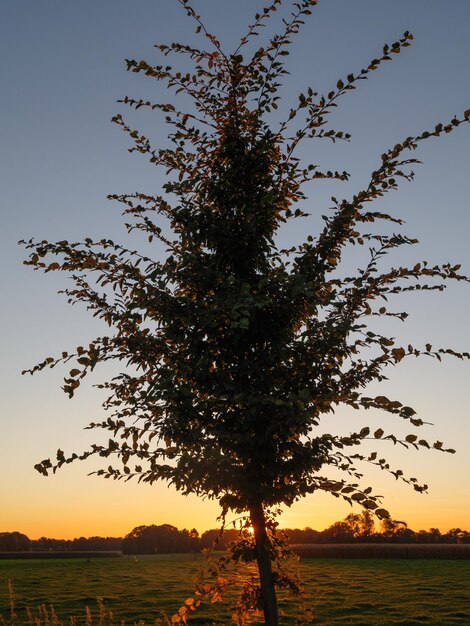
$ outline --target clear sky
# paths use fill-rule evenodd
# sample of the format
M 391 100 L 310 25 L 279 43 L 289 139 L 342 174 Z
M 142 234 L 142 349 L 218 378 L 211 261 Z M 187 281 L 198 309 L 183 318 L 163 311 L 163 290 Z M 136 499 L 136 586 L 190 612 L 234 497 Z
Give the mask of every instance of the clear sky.
M 32 536 L 122 535 L 141 524 L 164 523 L 202 530 L 216 526 L 217 504 L 184 497 L 163 485 L 155 487 L 117 483 L 86 476 L 93 467 L 82 464 L 68 466 L 51 479 L 38 476 L 32 466 L 61 448 L 69 451 L 86 447 L 94 435 L 82 427 L 102 415 L 99 392 L 87 386 L 70 402 L 60 389 L 62 372 L 55 370 L 32 377 L 21 377 L 20 371 L 47 357 L 85 342 L 104 329 L 82 309 L 69 307 L 57 291 L 65 286 L 65 278 L 38 274 L 21 265 L 25 253 L 15 242 L 28 237 L 77 240 L 86 236 L 126 239 L 119 208 L 106 200 L 107 193 L 159 190 L 163 178 L 145 159 L 127 153 L 127 139 L 109 119 L 122 108 L 115 101 L 126 95 L 165 101 L 170 97 L 148 79 L 125 72 L 125 57 L 158 62 L 153 43 L 193 40 L 193 27 L 176 0 L 3 0 L 0 12 L 1 83 L 0 116 L 1 228 L 1 379 L 0 531 L 18 530 Z M 353 133 L 352 143 L 336 147 L 312 144 L 308 156 L 325 168 L 348 169 L 354 176 L 346 188 L 320 181 L 312 191 L 309 207 L 312 217 L 282 234 L 284 243 L 299 241 L 307 231 L 314 231 L 331 195 L 344 196 L 360 189 L 381 152 L 407 136 L 434 127 L 469 108 L 470 4 L 467 0 L 322 0 L 299 37 L 290 58 L 291 77 L 283 89 L 288 105 L 306 85 L 325 93 L 350 72 L 358 71 L 379 53 L 384 42 L 393 42 L 408 28 L 415 36 L 414 44 L 344 99 L 331 125 Z M 369 472 L 366 482 L 377 487 L 394 518 L 407 520 L 413 528 L 470 528 L 470 363 L 412 361 L 394 369 L 380 391 L 416 408 L 422 418 L 436 425 L 423 434 L 457 449 L 456 455 L 383 449 L 398 467 L 430 484 L 429 495 L 419 495 L 380 472 Z M 470 274 L 470 125 L 465 125 L 449 136 L 426 142 L 417 156 L 423 160 L 414 183 L 387 197 L 384 207 L 407 220 L 405 233 L 420 238 L 421 246 L 413 248 L 413 258 L 441 262 L 460 262 Z M 458 284 L 442 294 L 417 294 L 404 302 L 411 315 L 406 326 L 386 329 L 409 342 L 470 350 L 469 323 L 470 287 Z M 230 52 L 254 12 L 265 4 L 259 0 L 194 0 L 194 4 Z M 284 526 L 322 528 L 349 513 L 349 507 L 327 495 L 314 495 L 288 509 L 281 520 Z M 340 410 L 324 427 L 345 431 L 366 423 L 405 433 L 400 423 L 372 412 L 360 416 Z M 138 113 L 134 123 L 152 135 L 154 144 L 166 134 L 158 114 Z

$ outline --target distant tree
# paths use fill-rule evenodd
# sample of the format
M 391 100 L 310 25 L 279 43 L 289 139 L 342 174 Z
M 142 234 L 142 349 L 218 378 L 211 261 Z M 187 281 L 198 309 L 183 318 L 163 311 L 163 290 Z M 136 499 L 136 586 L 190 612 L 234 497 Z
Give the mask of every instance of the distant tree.
M 416 539 L 418 543 L 440 543 L 442 536 L 440 530 L 436 528 L 432 528 L 428 530 L 419 530 L 416 534 Z
M 94 456 L 107 461 L 96 472 L 103 477 L 153 483 L 163 479 L 182 492 L 218 499 L 224 516 L 230 511 L 248 514 L 255 539 L 243 538 L 245 553 L 257 561 L 261 586 L 244 589 L 246 603 L 263 608 L 266 625 L 279 624 L 275 585 L 299 589 L 285 577 L 277 556 L 284 553 L 276 537 L 276 510 L 318 490 L 371 510 L 382 520 L 389 516 L 372 489 L 361 484 L 360 462 L 377 466 L 422 492 L 427 488 L 393 467 L 377 452 L 355 452 L 365 439 L 446 452 L 442 442 L 430 443 L 413 433 L 402 437 L 366 426 L 347 435 L 320 433 L 320 418 L 342 404 L 357 409 L 378 409 L 398 416 L 416 428 L 423 424 L 412 408 L 382 395 L 368 397 L 363 390 L 370 383 L 384 381 L 386 369 L 414 355 L 470 357 L 446 348 L 403 346 L 376 328 L 378 318 L 406 320 L 407 314 L 389 308 L 392 296 L 414 290 L 443 289 L 446 280 L 468 281 L 456 265 L 387 265 L 387 255 L 418 241 L 395 231 L 403 224 L 401 218 L 371 208 L 371 204 L 413 177 L 414 151 L 423 140 L 451 132 L 470 118 L 470 110 L 435 128 L 404 139 L 383 154 L 363 189 L 346 199 L 332 199 L 332 207 L 317 235 L 288 250 L 278 249 L 276 235 L 285 221 L 304 217 L 306 182 L 349 179 L 347 171 L 324 171 L 299 159 L 299 147 L 305 140 L 350 140 L 349 134 L 329 128 L 328 119 L 341 98 L 408 45 L 413 37 L 407 31 L 397 42 L 386 46 L 366 67 L 339 80 L 330 92 L 322 96 L 309 87 L 283 114 L 279 92 L 289 46 L 318 0 L 298 0 L 283 21 L 283 30 L 250 54 L 249 45 L 284 2 L 275 0 L 258 13 L 234 53 L 226 53 L 217 38 L 210 33 L 188 0 L 179 0 L 211 48 L 207 50 L 177 43 L 155 46 L 165 58 L 181 54 L 194 69 L 174 70 L 169 64 L 153 65 L 144 60 L 127 60 L 128 70 L 145 75 L 184 95 L 184 111 L 171 104 L 124 97 L 125 106 L 162 111 L 171 129 L 169 147 L 157 149 L 118 114 L 113 120 L 134 142 L 130 150 L 140 152 L 168 174 L 162 194 L 128 193 L 109 196 L 124 205 L 128 231 L 137 230 L 159 243 L 154 255 L 128 248 L 107 239 L 77 243 L 23 242 L 31 253 L 27 263 L 36 269 L 67 272 L 75 285 L 65 290 L 71 303 L 82 302 L 112 329 L 109 334 L 33 367 L 31 373 L 62 363 L 74 363 L 64 382 L 64 390 L 71 398 L 88 372 L 101 363 L 116 361 L 124 370 L 99 386 L 110 393 L 104 405 L 110 417 L 89 426 L 111 432 L 108 444 L 96 443 L 86 452 L 67 455 L 59 449 L 56 461 L 46 459 L 35 467 L 44 474 L 74 460 Z M 365 247 L 369 257 L 358 271 L 340 265 L 345 249 Z
M 80 551 L 78 550 L 103 551 L 117 551 L 121 550 L 122 538 L 93 536 L 88 538 L 83 537 L 77 538 L 72 540 L 70 547 L 71 550 Z
M 374 521 L 370 511 L 366 509 L 360 514 L 352 513 L 347 516 L 344 520 L 333 523 L 330 527 L 321 532 L 321 538 L 322 542 L 331 543 L 349 543 L 355 541 L 363 541 L 369 539 L 372 535 L 374 531 Z
M 470 532 L 466 531 L 459 528 L 451 528 L 446 534 L 441 537 L 442 541 L 446 543 L 470 543 Z
M 67 540 L 63 539 L 55 539 L 43 537 L 31 541 L 31 548 L 36 551 L 41 551 L 45 550 L 50 551 L 121 551 L 122 538 L 116 537 L 104 537 L 94 536 L 92 537 L 81 537 Z
M 352 513 L 347 516 L 344 521 L 346 523 L 351 527 L 351 533 L 355 539 L 364 539 L 370 537 L 374 531 L 374 520 L 369 510 L 365 509 L 361 514 Z
M 316 543 L 320 542 L 322 534 L 321 532 L 308 527 L 301 530 L 299 529 L 285 529 L 284 531 L 290 544 L 303 544 Z
M 36 540 L 32 540 L 31 545 L 32 549 L 36 551 L 48 551 L 71 550 L 72 540 L 58 539 L 44 537 L 40 537 L 40 538 Z
M 202 533 L 201 538 L 201 548 L 203 549 L 226 550 L 229 544 L 237 540 L 240 533 L 238 529 L 230 528 L 224 531 L 223 535 L 221 535 L 220 529 L 211 529 Z
M 402 524 L 396 531 L 392 537 L 392 541 L 396 543 L 416 543 L 416 533 L 411 529 L 405 525 Z
M 381 525 L 381 534 L 387 538 L 391 538 L 395 536 L 398 531 L 403 525 L 406 526 L 404 523 L 397 520 L 394 520 L 389 517 L 382 520 Z
M 344 520 L 335 522 L 330 526 L 322 532 L 322 538 L 325 543 L 352 543 L 354 540 L 354 530 L 351 524 Z
M 140 526 L 133 529 L 122 541 L 122 550 L 124 554 L 144 554 L 167 553 L 182 553 L 200 550 L 198 533 L 190 532 L 186 530 L 181 531 L 169 524 Z
M 26 551 L 30 549 L 31 542 L 29 538 L 24 534 L 17 531 L 11 532 L 0 532 L 0 551 L 5 552 L 15 552 Z
M 303 536 L 303 540 L 302 543 L 315 543 L 319 541 L 320 539 L 320 531 L 315 530 L 309 527 L 305 527 L 302 532 Z
M 369 510 L 365 509 L 360 516 L 359 531 L 359 536 L 362 538 L 368 538 L 372 536 L 375 530 L 375 524 L 374 519 Z
M 195 539 L 199 539 L 199 532 L 197 531 L 198 530 L 194 528 L 190 530 L 188 534 L 189 534 L 190 538 Z
M 430 528 L 429 533 L 430 538 L 433 543 L 439 543 L 441 540 L 442 536 L 440 530 L 437 528 Z

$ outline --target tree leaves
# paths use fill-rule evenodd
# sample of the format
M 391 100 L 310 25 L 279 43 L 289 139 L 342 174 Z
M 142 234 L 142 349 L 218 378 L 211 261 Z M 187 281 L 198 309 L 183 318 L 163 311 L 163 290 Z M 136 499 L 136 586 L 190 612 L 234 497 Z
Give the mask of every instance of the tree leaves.
M 405 357 L 406 353 L 404 349 L 402 348 L 397 348 L 399 349 L 394 349 L 391 351 L 394 358 L 396 362 L 399 362 Z
M 278 234 L 286 221 L 307 216 L 305 183 L 350 179 L 348 172 L 301 161 L 296 152 L 307 139 L 350 140 L 349 133 L 329 127 L 329 117 L 345 94 L 412 42 L 410 32 L 383 48 L 365 68 L 331 84 L 336 86 L 324 96 L 308 86 L 274 126 L 269 112 L 282 109 L 281 88 L 289 46 L 317 2 L 311 0 L 295 2 L 280 31 L 250 55 L 248 45 L 283 4 L 276 0 L 257 13 L 234 53 L 228 54 L 187 0 L 179 0 L 208 49 L 178 43 L 156 45 L 164 61 L 157 66 L 144 60 L 127 59 L 127 69 L 166 87 L 164 103 L 125 97 L 120 104 L 137 109 L 144 107 L 162 116 L 169 127 L 168 146 L 159 148 L 117 114 L 111 119 L 130 138 L 130 152 L 138 152 L 166 173 L 161 194 L 123 193 L 108 196 L 123 205 L 127 232 L 142 231 L 151 245 L 147 255 L 107 239 L 78 242 L 21 241 L 30 255 L 24 263 L 36 270 L 66 272 L 72 281 L 64 293 L 70 304 L 84 303 L 90 313 L 103 321 L 107 332 L 87 345 L 45 360 L 26 372 L 32 373 L 73 361 L 62 388 L 71 398 L 88 373 L 99 365 L 114 362 L 119 373 L 98 385 L 106 394 L 107 419 L 88 426 L 111 434 L 106 446 L 95 444 L 86 452 L 44 460 L 35 467 L 44 476 L 67 463 L 92 457 L 98 459 L 97 475 L 118 480 L 167 481 L 180 491 L 217 499 L 225 510 L 243 511 L 254 501 L 267 508 L 291 503 L 319 489 L 388 518 L 387 510 L 379 508 L 380 496 L 360 487 L 359 463 L 373 464 L 422 493 L 427 488 L 393 467 L 377 452 L 348 454 L 366 441 L 453 453 L 439 440 L 432 445 L 412 433 L 403 438 L 369 426 L 347 436 L 319 433 L 319 421 L 341 405 L 387 413 L 419 427 L 424 424 L 413 408 L 382 395 L 364 396 L 366 386 L 386 380 L 386 369 L 411 356 L 470 358 L 470 354 L 449 348 L 398 346 L 395 338 L 371 325 L 371 317 L 406 319 L 408 313 L 393 311 L 393 298 L 409 291 L 443 290 L 449 280 L 468 284 L 469 279 L 456 264 L 431 265 L 425 261 L 392 267 L 387 256 L 419 241 L 400 232 L 405 220 L 369 206 L 414 177 L 415 151 L 423 140 L 452 132 L 470 119 L 470 111 L 397 143 L 380 156 L 364 187 L 348 198 L 334 199 L 320 230 L 289 250 L 277 249 Z M 352 246 L 360 246 L 367 256 L 356 272 L 341 263 Z M 176 70 L 165 61 L 171 55 L 183 55 L 186 70 Z M 185 604 L 173 618 L 182 623 L 194 604 Z M 346 479 L 333 480 L 319 471 L 333 467 Z M 184 97 L 184 110 L 170 99 L 168 92 Z

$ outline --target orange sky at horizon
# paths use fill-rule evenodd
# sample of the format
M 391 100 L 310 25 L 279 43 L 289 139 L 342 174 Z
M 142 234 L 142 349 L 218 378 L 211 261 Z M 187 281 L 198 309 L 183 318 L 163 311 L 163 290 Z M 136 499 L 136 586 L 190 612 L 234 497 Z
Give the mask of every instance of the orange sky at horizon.
M 221 523 L 217 519 L 220 512 L 217 502 L 198 499 L 195 495 L 184 496 L 162 485 L 151 487 L 141 485 L 131 488 L 127 485 L 90 478 L 92 485 L 84 502 L 72 501 L 63 496 L 68 492 L 73 494 L 73 483 L 78 480 L 78 472 L 74 478 L 57 476 L 52 479 L 38 478 L 39 483 L 52 483 L 57 479 L 56 484 L 38 486 L 36 503 L 24 502 L 13 510 L 2 511 L 0 532 L 20 531 L 33 540 L 43 536 L 58 539 L 69 539 L 94 536 L 124 536 L 137 526 L 168 523 L 180 529 L 196 528 L 200 534 L 206 530 L 219 527 Z M 401 505 L 397 504 L 395 496 L 386 497 L 384 503 L 389 509 L 393 518 L 406 522 L 414 531 L 436 527 L 443 533 L 455 527 L 470 531 L 470 513 L 463 508 L 455 507 L 455 494 L 448 493 L 447 503 L 443 494 L 416 494 L 410 490 L 406 495 L 406 485 L 400 495 Z M 299 501 L 283 512 L 279 519 L 281 528 L 301 528 L 310 527 L 316 530 L 323 530 L 333 523 L 342 519 L 351 512 L 360 513 L 362 509 L 358 506 L 351 508 L 348 504 L 334 499 L 328 494 L 318 493 Z M 51 502 L 56 499 L 64 501 L 55 515 L 51 510 Z M 49 490 L 41 505 L 41 491 Z M 227 516 L 227 523 L 239 516 Z M 440 508 L 432 513 L 438 502 Z M 159 500 L 165 504 L 159 507 Z M 377 528 L 380 522 L 376 520 Z

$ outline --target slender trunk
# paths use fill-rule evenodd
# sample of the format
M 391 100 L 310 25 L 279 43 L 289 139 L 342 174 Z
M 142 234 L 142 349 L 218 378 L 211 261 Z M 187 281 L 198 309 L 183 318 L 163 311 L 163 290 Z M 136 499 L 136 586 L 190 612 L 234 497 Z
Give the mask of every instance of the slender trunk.
M 263 509 L 261 505 L 255 505 L 250 508 L 250 514 L 251 522 L 253 526 L 256 544 L 256 556 L 260 579 L 261 597 L 262 595 L 265 626 L 279 626 L 278 606 L 274 582 L 268 536 L 266 530 L 266 521 Z

